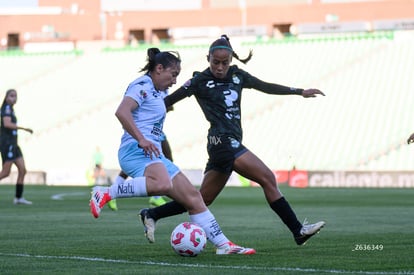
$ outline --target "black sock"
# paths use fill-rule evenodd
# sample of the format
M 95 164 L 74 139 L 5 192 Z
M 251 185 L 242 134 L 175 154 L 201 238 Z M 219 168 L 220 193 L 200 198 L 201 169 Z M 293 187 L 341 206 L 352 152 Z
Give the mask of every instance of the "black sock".
M 21 198 L 23 193 L 23 184 L 16 184 L 15 195 L 16 198 Z
M 294 236 L 299 236 L 302 225 L 298 220 L 294 212 L 287 201 L 284 197 L 281 197 L 281 198 L 271 203 L 270 202 L 270 206 L 276 213 L 287 226 Z
M 187 210 L 179 203 L 175 201 L 171 201 L 163 205 L 153 208 L 149 208 L 149 213 L 150 215 L 155 221 L 159 219 L 176 215 L 181 214 L 187 212 Z

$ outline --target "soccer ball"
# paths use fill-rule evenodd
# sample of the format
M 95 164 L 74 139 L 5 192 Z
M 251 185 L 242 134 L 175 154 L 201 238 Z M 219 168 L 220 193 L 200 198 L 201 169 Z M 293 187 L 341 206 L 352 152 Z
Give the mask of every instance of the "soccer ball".
M 193 223 L 189 222 L 183 222 L 176 226 L 171 235 L 170 242 L 173 249 L 176 253 L 182 256 L 190 257 L 194 257 L 201 253 L 206 246 L 207 240 L 206 234 L 204 230 L 199 226 Z

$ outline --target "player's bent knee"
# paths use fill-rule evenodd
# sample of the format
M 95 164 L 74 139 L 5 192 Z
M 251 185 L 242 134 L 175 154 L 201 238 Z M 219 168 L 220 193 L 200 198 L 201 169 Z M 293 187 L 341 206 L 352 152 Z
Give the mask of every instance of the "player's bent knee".
M 164 195 L 164 194 L 167 195 L 171 192 L 172 188 L 172 182 L 168 180 L 160 181 L 162 180 L 155 182 L 152 186 L 153 192 L 157 194 Z
M 159 190 L 163 193 L 167 193 L 166 194 L 170 192 L 172 190 L 173 186 L 171 181 L 166 181 L 168 182 L 163 182 L 165 183 L 161 184 L 161 190 Z

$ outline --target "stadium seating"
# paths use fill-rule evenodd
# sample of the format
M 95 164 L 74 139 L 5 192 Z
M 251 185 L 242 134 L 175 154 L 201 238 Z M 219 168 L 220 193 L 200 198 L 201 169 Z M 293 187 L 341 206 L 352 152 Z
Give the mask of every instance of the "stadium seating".
M 233 61 L 240 67 L 263 80 L 289 86 L 309 88 L 320 88 L 327 96 L 307 99 L 297 96 L 272 96 L 253 90 L 244 90 L 242 104 L 242 117 L 244 129 L 244 143 L 273 169 L 289 169 L 293 167 L 312 170 L 412 170 L 414 163 L 413 149 L 403 144 L 414 129 L 414 79 L 412 75 L 414 68 L 414 38 L 410 35 L 387 37 L 355 37 L 257 42 L 238 45 L 235 50 L 243 58 L 251 48 L 254 52 L 252 60 L 246 65 Z M 105 156 L 105 166 L 117 169 L 117 149 L 122 130 L 114 115 L 115 110 L 128 83 L 139 75 L 138 71 L 145 64 L 146 50 L 141 49 L 109 50 L 83 54 L 0 56 L 0 68 L 2 72 L 0 83 L 3 91 L 12 87 L 18 90 L 19 99 L 16 109 L 20 124 L 34 128 L 35 135 L 21 134 L 20 143 L 24 151 L 28 169 L 40 170 L 63 167 L 83 172 L 90 165 L 94 148 L 99 145 Z M 179 166 L 188 169 L 203 169 L 207 158 L 205 150 L 208 125 L 194 98 L 188 98 L 177 104 L 174 111 L 167 115 L 165 130 L 172 146 L 174 158 Z M 191 76 L 193 71 L 207 68 L 206 56 L 208 45 L 172 48 L 179 51 L 183 60 L 182 69 L 177 85 L 181 84 Z

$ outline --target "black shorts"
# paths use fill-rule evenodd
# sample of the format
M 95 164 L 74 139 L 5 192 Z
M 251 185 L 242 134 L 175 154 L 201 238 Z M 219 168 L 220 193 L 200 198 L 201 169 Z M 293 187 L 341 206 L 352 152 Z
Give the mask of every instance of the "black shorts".
M 205 170 L 205 172 L 212 170 L 218 171 L 227 174 L 231 174 L 233 170 L 234 160 L 248 150 L 244 145 L 233 137 L 225 136 L 208 136 L 208 142 L 207 149 L 209 157 Z
M 20 157 L 23 157 L 23 155 L 19 146 L 14 144 L 1 144 L 0 147 L 2 159 L 3 163 L 7 161 L 13 161 Z

